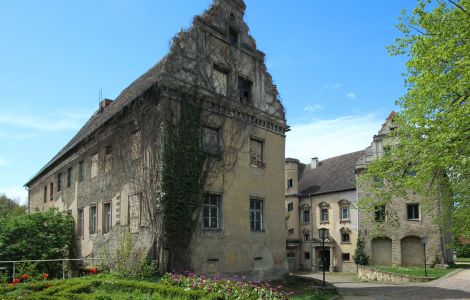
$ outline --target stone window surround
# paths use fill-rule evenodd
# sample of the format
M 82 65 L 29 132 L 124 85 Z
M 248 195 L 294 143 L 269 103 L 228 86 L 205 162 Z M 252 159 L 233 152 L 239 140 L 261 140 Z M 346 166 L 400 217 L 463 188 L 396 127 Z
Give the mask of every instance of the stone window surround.
M 340 234 L 341 236 L 340 241 L 341 239 L 341 244 L 351 244 L 351 234 L 352 232 L 350 228 L 346 227 L 342 227 L 340 230 Z M 349 241 L 343 241 L 343 234 L 348 234 L 349 236 Z
M 329 224 L 329 212 L 330 204 L 326 202 L 323 201 L 318 204 L 320 211 L 320 216 L 319 221 L 320 219 L 320 224 Z M 322 220 L 322 210 L 323 210 L 326 209 L 328 213 L 327 216 L 327 220 Z
M 338 201 L 339 211 L 339 217 L 340 223 L 346 223 L 351 222 L 350 211 L 350 207 L 351 203 L 350 201 L 345 199 L 342 199 Z M 342 209 L 347 207 L 348 211 L 348 217 L 347 219 L 343 219 Z

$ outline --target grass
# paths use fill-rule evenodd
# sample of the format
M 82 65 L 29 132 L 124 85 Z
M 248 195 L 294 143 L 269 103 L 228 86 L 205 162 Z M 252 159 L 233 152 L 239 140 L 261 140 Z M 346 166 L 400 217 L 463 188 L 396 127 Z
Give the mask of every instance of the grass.
M 422 277 L 424 277 L 425 273 L 424 267 L 402 267 L 396 266 L 398 267 L 388 266 L 369 266 L 373 269 L 376 269 L 382 271 L 393 273 Z M 439 278 L 455 270 L 453 269 L 443 269 L 427 268 L 427 273 L 428 277 L 432 277 Z
M 289 297 L 289 299 L 296 300 L 327 300 L 338 294 L 331 292 L 322 292 L 324 293 L 315 294 L 309 293 L 294 295 Z
M 470 258 L 457 258 L 455 261 L 456 263 L 461 262 L 470 262 Z

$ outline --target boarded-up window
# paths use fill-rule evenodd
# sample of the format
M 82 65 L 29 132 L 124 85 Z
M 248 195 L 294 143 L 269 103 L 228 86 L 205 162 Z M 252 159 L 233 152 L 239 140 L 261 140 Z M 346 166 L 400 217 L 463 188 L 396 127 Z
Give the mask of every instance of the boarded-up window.
M 96 153 L 91 156 L 91 178 L 96 177 L 98 174 L 98 153 Z
M 141 143 L 142 143 L 141 136 L 141 132 L 142 131 L 138 130 L 134 132 L 133 132 L 131 136 L 131 158 L 134 159 L 141 157 L 142 148 Z
M 131 194 L 133 195 L 129 195 L 129 223 L 130 231 L 131 233 L 135 233 L 139 231 L 140 227 L 140 217 L 141 207 L 140 194 Z
M 105 149 L 105 167 L 104 165 L 105 172 L 110 172 L 112 169 L 112 156 L 113 150 L 112 152 L 112 147 L 111 145 L 107 145 Z
M 72 181 L 72 169 L 71 167 L 67 169 L 67 188 L 70 187 L 71 187 Z
M 214 88 L 216 93 L 225 96 L 227 96 L 227 84 L 228 72 L 220 68 L 221 67 L 214 66 L 213 75 L 213 80 Z
M 252 93 L 252 82 L 239 76 L 238 80 L 238 84 L 239 92 L 240 103 L 245 104 L 249 104 L 251 103 Z
M 259 167 L 263 167 L 264 166 L 263 159 L 263 142 L 255 139 L 250 139 L 250 165 Z
M 204 151 L 208 154 L 217 155 L 219 151 L 219 129 L 217 128 L 207 127 L 203 127 L 202 130 L 202 147 Z
M 58 173 L 57 178 L 57 191 L 61 191 L 62 189 L 62 173 Z

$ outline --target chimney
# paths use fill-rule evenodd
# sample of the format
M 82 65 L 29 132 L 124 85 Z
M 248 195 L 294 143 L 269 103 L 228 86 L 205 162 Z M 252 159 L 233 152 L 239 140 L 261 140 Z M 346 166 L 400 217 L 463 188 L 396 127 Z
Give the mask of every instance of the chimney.
M 103 112 L 105 109 L 107 107 L 114 101 L 106 98 L 100 102 L 99 109 L 100 112 Z
M 311 169 L 314 169 L 318 167 L 318 157 L 315 157 L 311 159 Z

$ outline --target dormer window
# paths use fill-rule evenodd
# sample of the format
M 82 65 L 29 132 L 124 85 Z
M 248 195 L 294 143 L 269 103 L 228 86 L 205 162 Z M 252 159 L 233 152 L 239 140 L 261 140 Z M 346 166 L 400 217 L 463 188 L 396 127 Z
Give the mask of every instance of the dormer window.
M 239 35 L 238 31 L 234 28 L 233 27 L 229 27 L 229 41 L 230 45 L 234 46 L 238 46 Z
M 252 93 L 252 87 L 253 83 L 249 80 L 243 78 L 239 76 L 238 79 L 238 85 L 239 91 L 240 103 L 245 104 L 249 104 L 251 103 Z

